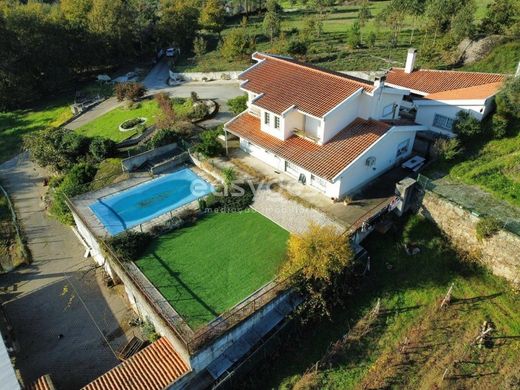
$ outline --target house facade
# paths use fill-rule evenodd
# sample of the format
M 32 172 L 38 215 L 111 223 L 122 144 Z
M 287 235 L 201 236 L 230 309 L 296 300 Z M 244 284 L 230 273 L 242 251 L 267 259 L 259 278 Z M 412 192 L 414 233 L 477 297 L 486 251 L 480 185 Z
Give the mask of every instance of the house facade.
M 494 97 L 505 80 L 505 76 L 501 74 L 444 70 L 437 70 L 415 69 L 416 49 L 409 49 L 405 68 L 391 68 L 387 74 L 387 85 L 409 91 L 409 95 L 403 101 L 401 114 L 405 117 L 408 112 L 415 122 L 427 126 L 430 130 L 453 137 L 452 127 L 458 112 L 463 110 L 468 112 L 477 119 L 481 120 L 492 110 Z
M 401 121 L 400 114 L 403 97 L 409 94 L 407 90 L 388 86 L 383 78 L 372 82 L 325 70 L 284 57 L 256 53 L 252 56 L 256 63 L 240 75 L 241 87 L 248 95 L 248 109 L 226 124 L 224 130 L 240 138 L 240 148 L 275 168 L 288 174 L 303 184 L 310 185 L 327 196 L 336 199 L 354 191 L 406 158 L 410 156 L 416 132 L 427 129 L 411 121 Z

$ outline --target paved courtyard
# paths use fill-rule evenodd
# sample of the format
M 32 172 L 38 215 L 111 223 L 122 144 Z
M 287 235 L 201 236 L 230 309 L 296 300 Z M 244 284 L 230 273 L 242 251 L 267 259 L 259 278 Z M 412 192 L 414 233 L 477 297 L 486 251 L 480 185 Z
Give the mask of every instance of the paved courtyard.
M 0 276 L 0 299 L 7 316 L 14 328 L 14 335 L 19 346 L 15 363 L 27 385 L 42 375 L 50 374 L 58 389 L 77 389 L 118 364 L 114 352 L 132 336 L 134 329 L 129 329 L 128 322 L 133 316 L 119 287 L 107 288 L 104 284 L 101 269 L 95 269 L 91 260 L 83 258 L 84 249 L 71 229 L 48 217 L 45 212 L 41 198 L 46 189 L 43 185 L 43 178 L 46 173 L 31 162 L 23 155 L 0 165 L 0 179 L 12 197 L 25 231 L 33 258 L 32 264 L 23 266 L 12 272 Z

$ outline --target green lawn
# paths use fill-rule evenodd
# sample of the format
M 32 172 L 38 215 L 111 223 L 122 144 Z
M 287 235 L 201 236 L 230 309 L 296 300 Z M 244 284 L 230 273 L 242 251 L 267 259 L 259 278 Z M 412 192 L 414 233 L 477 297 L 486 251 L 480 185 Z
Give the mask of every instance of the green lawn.
M 510 42 L 497 46 L 484 58 L 472 64 L 464 66 L 463 70 L 496 73 L 514 74 L 520 57 L 520 42 L 514 41 L 515 42 Z
M 148 99 L 136 104 L 135 108 L 130 109 L 126 107 L 120 107 L 113 110 L 77 129 L 79 133 L 88 137 L 100 136 L 102 137 L 109 138 L 117 142 L 121 141 L 133 135 L 132 132 L 123 132 L 119 130 L 119 125 L 126 120 L 138 117 L 146 117 L 147 119 L 146 126 L 150 125 L 154 123 L 159 111 L 158 104 L 152 99 Z
M 7 112 L 0 112 L 0 162 L 7 160 L 19 153 L 22 145 L 22 137 L 26 134 L 49 127 L 55 127 L 60 125 L 73 115 L 69 107 L 67 99 L 58 99 L 50 102 L 42 106 L 36 108 L 23 110 L 18 110 Z
M 152 243 L 146 255 L 135 263 L 193 329 L 200 327 L 239 302 L 274 278 L 285 255 L 288 233 L 270 220 L 253 211 L 247 211 L 242 213 L 216 214 L 209 215 L 192 226 L 183 228 L 162 236 Z
M 372 258 L 370 275 L 353 281 L 354 290 L 343 306 L 334 311 L 331 319 L 305 326 L 295 324 L 289 333 L 280 338 L 276 358 L 266 360 L 234 388 L 265 389 L 292 389 L 304 372 L 323 356 L 328 347 L 351 329 L 356 329 L 380 297 L 384 312 L 368 332 L 357 341 L 353 340 L 330 368 L 318 370 L 316 387 L 298 387 L 309 389 L 352 389 L 375 388 L 424 389 L 440 388 L 489 389 L 508 388 L 503 385 L 510 374 L 517 372 L 517 363 L 520 358 L 520 345 L 517 339 L 520 335 L 520 313 L 518 309 L 518 298 L 503 280 L 464 263 L 451 248 L 435 226 L 422 218 L 413 216 L 406 225 L 406 234 L 388 232 L 384 237 L 375 233 L 363 243 Z M 481 349 L 469 346 L 486 317 L 490 317 L 497 327 L 494 349 Z M 452 283 L 456 284 L 453 291 L 453 303 L 447 310 L 437 310 L 439 303 Z M 422 251 L 414 256 L 407 256 L 402 245 L 404 235 Z M 407 361 L 399 351 L 399 347 L 407 339 L 411 352 Z M 440 381 L 446 367 L 451 367 L 446 382 Z

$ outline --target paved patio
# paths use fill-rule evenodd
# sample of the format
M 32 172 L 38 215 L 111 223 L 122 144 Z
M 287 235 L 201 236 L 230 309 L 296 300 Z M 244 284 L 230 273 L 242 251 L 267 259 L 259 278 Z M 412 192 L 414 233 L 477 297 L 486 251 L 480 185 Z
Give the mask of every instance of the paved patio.
M 251 178 L 251 169 L 256 172 L 257 176 L 270 183 L 277 183 L 283 190 L 324 214 L 330 220 L 346 229 L 375 212 L 394 195 L 396 182 L 409 175 L 410 173 L 400 168 L 395 168 L 384 174 L 354 195 L 352 203 L 346 205 L 342 202 L 334 202 L 323 194 L 310 186 L 299 183 L 292 177 L 253 157 L 236 147 L 231 147 L 229 151 L 229 161 L 222 159 L 218 160 L 218 164 L 225 165 L 235 164 L 236 169 L 242 172 L 243 176 Z

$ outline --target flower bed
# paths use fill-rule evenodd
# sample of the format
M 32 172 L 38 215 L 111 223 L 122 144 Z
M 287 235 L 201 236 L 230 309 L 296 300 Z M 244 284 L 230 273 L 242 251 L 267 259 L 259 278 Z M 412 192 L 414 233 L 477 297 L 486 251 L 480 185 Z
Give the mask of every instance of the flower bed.
M 147 122 L 147 118 L 141 117 L 136 117 L 138 118 L 133 118 L 125 121 L 120 124 L 119 129 L 119 130 L 124 132 L 133 130 L 139 126 Z

